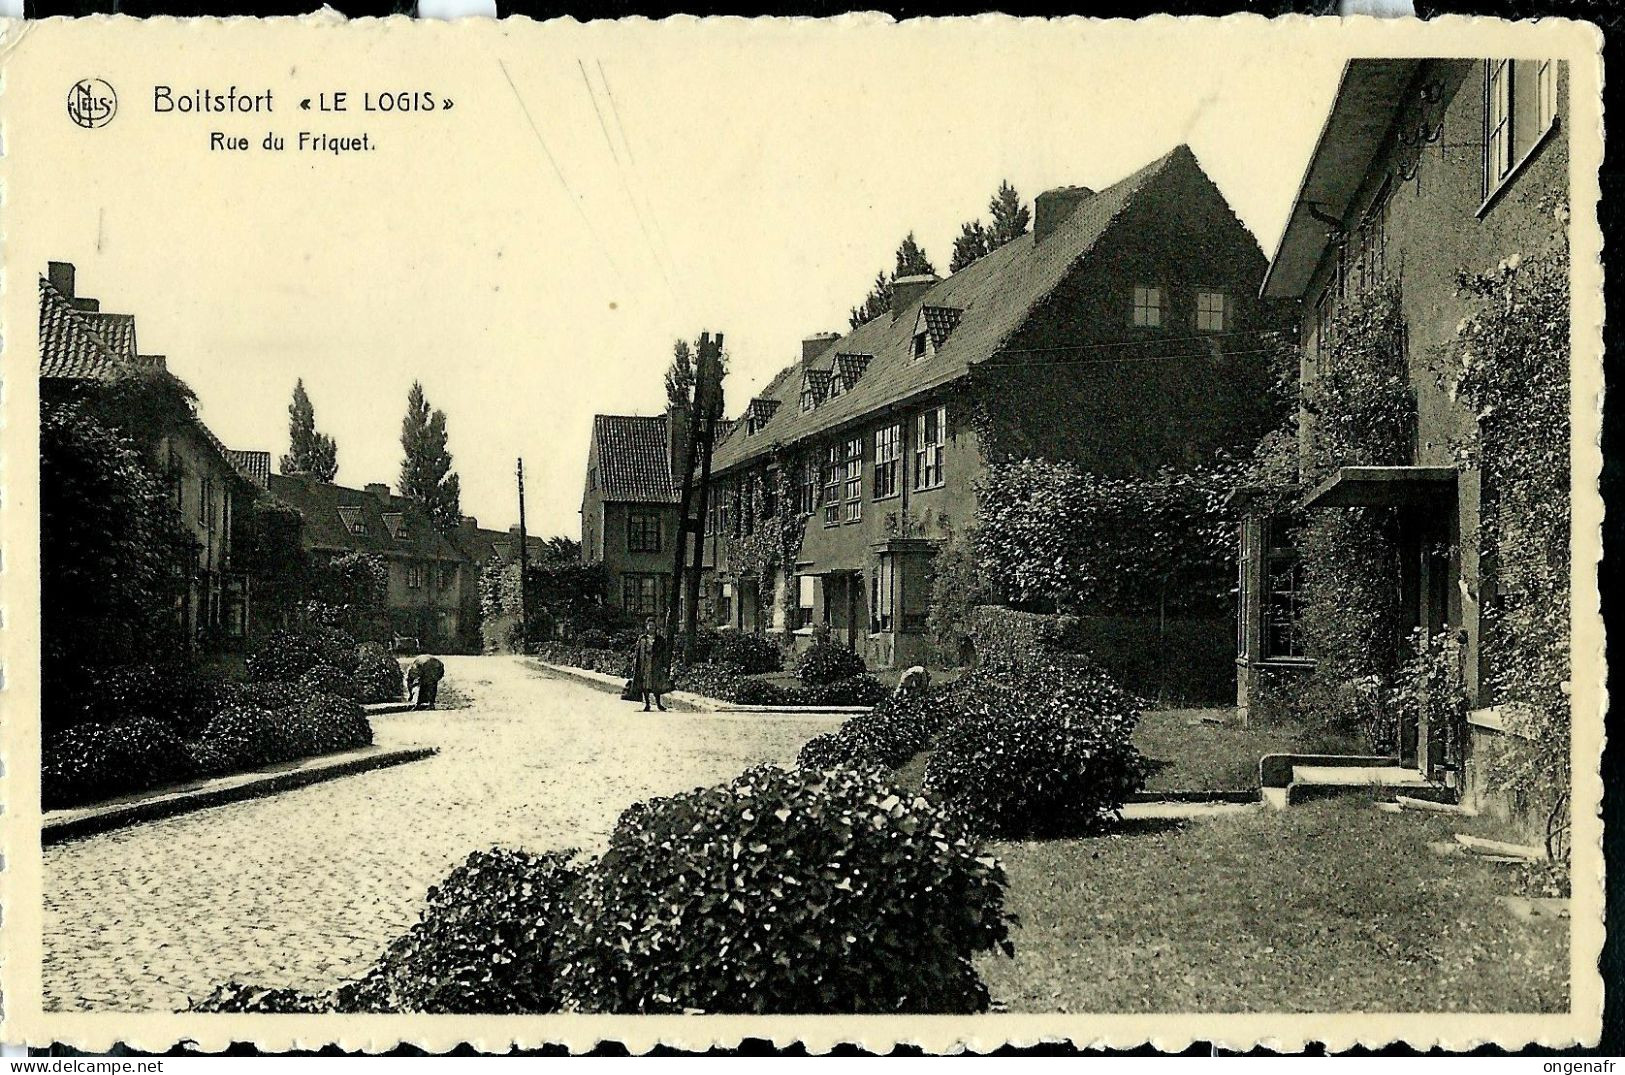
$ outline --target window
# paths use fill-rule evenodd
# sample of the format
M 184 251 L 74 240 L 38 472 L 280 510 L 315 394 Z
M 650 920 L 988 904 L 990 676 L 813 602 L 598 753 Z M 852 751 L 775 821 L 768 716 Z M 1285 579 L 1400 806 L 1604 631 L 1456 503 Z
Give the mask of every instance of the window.
M 884 427 L 876 432 L 873 479 L 873 498 L 877 500 L 897 496 L 899 489 L 901 423 Z
M 912 341 L 912 353 L 914 360 L 923 359 L 927 354 L 927 332 L 922 331 L 915 334 Z
M 810 383 L 804 385 L 800 398 L 800 404 L 801 410 L 805 412 L 813 410 L 816 404 L 816 398 Z
M 792 629 L 803 629 L 812 627 L 817 583 L 817 576 L 802 575 L 797 577 L 797 599 L 796 620 Z
M 913 486 L 914 490 L 923 490 L 942 486 L 944 479 L 944 451 L 946 431 L 946 410 L 944 406 L 939 406 L 919 414 L 915 420 L 915 444 L 913 473 L 914 477 Z
M 838 370 L 832 374 L 827 394 L 828 398 L 832 399 L 842 394 L 844 390 L 843 378 Z
M 587 477 L 588 483 L 588 491 L 591 492 L 597 490 L 597 472 L 595 468 L 589 468 Z
M 659 553 L 661 549 L 661 518 L 658 512 L 633 510 L 629 512 L 627 525 L 628 535 L 628 551 L 632 553 Z
M 825 526 L 839 525 L 844 474 L 844 462 L 841 445 L 833 444 L 827 448 L 823 471 L 823 513 Z
M 1357 285 L 1361 291 L 1374 287 L 1386 273 L 1386 247 L 1390 190 L 1386 182 L 1372 202 L 1359 228 L 1357 262 L 1354 268 Z
M 849 523 L 861 521 L 862 512 L 863 460 L 863 437 L 859 436 L 850 439 L 846 442 L 844 467 L 845 521 Z
M 740 523 L 743 533 L 748 534 L 754 533 L 756 526 L 756 475 L 750 475 L 743 478 L 740 496 L 740 510 L 739 515 Z
M 734 588 L 732 583 L 725 582 L 720 584 L 719 595 L 716 605 L 716 622 L 720 624 L 727 624 L 732 622 L 733 618 L 732 610 L 733 606 Z
M 1316 304 L 1312 359 L 1312 372 L 1317 375 L 1324 371 L 1326 358 L 1331 344 L 1331 328 L 1334 304 L 1333 290 L 1329 285 L 1323 292 Z
M 198 523 L 206 527 L 210 521 L 210 508 L 213 480 L 205 476 L 200 483 L 197 519 Z
M 1134 291 L 1133 325 L 1145 327 L 1159 327 L 1163 324 L 1164 296 L 1161 287 L 1135 286 Z
M 406 575 L 406 586 L 410 589 L 420 589 L 424 586 L 425 576 L 424 567 L 420 564 L 414 563 L 407 566 Z
M 895 621 L 895 558 L 892 554 L 886 553 L 881 555 L 873 580 L 870 605 L 871 609 L 871 631 L 877 633 L 893 630 Z
M 1275 520 L 1267 520 L 1263 527 L 1265 542 L 1262 646 L 1264 658 L 1302 658 L 1305 654 L 1301 625 L 1304 600 L 1301 584 L 1299 557 L 1286 529 Z
M 1511 174 L 1553 125 L 1557 115 L 1557 60 L 1485 60 L 1485 170 L 1484 193 L 1486 198 Z
M 815 508 L 817 475 L 814 459 L 809 455 L 800 462 L 797 479 L 797 513 L 802 516 L 811 516 Z
M 1223 292 L 1207 291 L 1198 291 L 1196 297 L 1196 327 L 1198 331 L 1222 332 L 1227 329 L 1226 318 L 1227 297 Z
M 762 492 L 760 513 L 762 519 L 770 519 L 775 516 L 777 509 L 777 491 L 778 479 L 775 473 L 763 474 L 761 481 Z
M 664 611 L 669 589 L 669 576 L 653 574 L 627 574 L 622 576 L 622 609 L 630 613 L 641 615 L 660 616 Z

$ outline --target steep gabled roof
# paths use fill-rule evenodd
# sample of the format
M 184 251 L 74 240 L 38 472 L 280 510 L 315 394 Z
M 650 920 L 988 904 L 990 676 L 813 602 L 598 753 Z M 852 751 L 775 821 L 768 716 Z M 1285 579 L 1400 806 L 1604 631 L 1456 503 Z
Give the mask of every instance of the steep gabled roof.
M 1109 227 L 1132 202 L 1164 175 L 1178 169 L 1202 172 L 1191 150 L 1183 145 L 1105 189 L 1084 199 L 1039 243 L 1030 231 L 930 287 L 910 307 L 883 314 L 846 334 L 813 361 L 828 374 L 834 353 L 871 354 L 875 357 L 854 389 L 805 412 L 797 402 L 802 380 L 817 373 L 800 362 L 785 367 L 758 396 L 788 402 L 752 437 L 736 434 L 717 445 L 714 467 L 720 472 L 771 452 L 774 444 L 789 444 L 830 431 L 868 413 L 953 382 L 999 351 L 1041 302 L 1088 256 Z M 935 354 L 917 363 L 910 352 L 913 332 L 921 305 L 963 311 Z
M 42 276 L 39 280 L 39 313 L 40 375 L 41 379 L 111 379 L 129 371 L 119 352 L 102 339 L 89 315 L 80 311 Z
M 270 452 L 264 451 L 226 449 L 226 455 L 238 470 L 261 489 L 268 487 L 270 474 Z
M 676 503 L 679 498 L 671 468 L 668 416 L 651 416 L 595 415 L 593 434 L 597 460 L 599 488 L 604 501 L 651 503 Z
M 415 502 L 389 494 L 387 503 L 374 493 L 321 482 L 307 477 L 272 474 L 269 479 L 269 490 L 277 499 L 300 512 L 304 520 L 303 541 L 307 547 L 330 551 L 372 552 L 386 557 L 461 562 L 467 557 L 443 537 Z M 385 513 L 402 515 L 407 530 L 405 539 L 394 538 Z M 365 534 L 352 532 L 357 521 L 365 524 Z

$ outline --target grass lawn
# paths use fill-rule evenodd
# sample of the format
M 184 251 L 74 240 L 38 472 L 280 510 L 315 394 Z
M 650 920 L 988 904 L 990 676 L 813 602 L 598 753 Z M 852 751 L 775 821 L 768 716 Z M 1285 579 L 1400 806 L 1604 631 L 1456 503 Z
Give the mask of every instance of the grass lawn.
M 1126 823 L 1113 835 L 1083 839 L 994 844 L 1011 880 L 1006 902 L 1023 924 L 1012 931 L 1017 956 L 983 956 L 977 965 L 994 998 L 1016 1012 L 1341 1011 L 1557 1011 L 1568 1006 L 1568 922 L 1559 920 L 1516 921 L 1495 900 L 1515 890 L 1509 868 L 1462 858 L 1436 859 L 1425 847 L 1462 826 L 1434 815 L 1378 814 L 1364 798 L 1352 798 L 1186 823 Z
M 1202 716 L 1229 717 L 1233 709 L 1175 709 L 1146 711 L 1142 714 L 1132 741 L 1154 765 L 1146 786 L 1150 791 L 1251 789 L 1257 787 L 1259 758 L 1269 753 L 1368 753 L 1361 741 L 1323 731 L 1307 731 L 1296 726 L 1203 722 Z

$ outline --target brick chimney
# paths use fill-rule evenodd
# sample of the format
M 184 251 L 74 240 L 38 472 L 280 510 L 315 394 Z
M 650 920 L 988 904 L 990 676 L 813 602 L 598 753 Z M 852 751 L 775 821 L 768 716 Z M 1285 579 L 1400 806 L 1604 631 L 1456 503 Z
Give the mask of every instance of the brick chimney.
M 466 532 L 472 532 L 478 529 L 478 521 L 476 517 L 468 516 L 464 515 L 459 519 L 459 530 Z
M 940 281 L 936 275 L 926 274 L 903 277 L 894 280 L 892 286 L 893 290 L 891 311 L 892 319 L 896 320 L 909 308 L 916 304 L 930 288 Z
M 390 494 L 389 485 L 382 483 L 369 483 L 364 486 L 366 492 L 374 496 L 382 505 L 386 507 L 390 506 Z
M 802 341 L 801 360 L 804 366 L 823 353 L 840 338 L 839 334 L 834 332 L 821 332 L 810 335 Z
M 1084 186 L 1070 186 L 1051 189 L 1038 195 L 1034 201 L 1033 233 L 1035 243 L 1040 243 L 1077 209 L 1079 205 L 1093 196 L 1094 191 Z
M 47 268 L 47 278 L 52 287 L 66 298 L 71 299 L 75 298 L 75 266 L 71 263 L 66 262 L 50 261 Z

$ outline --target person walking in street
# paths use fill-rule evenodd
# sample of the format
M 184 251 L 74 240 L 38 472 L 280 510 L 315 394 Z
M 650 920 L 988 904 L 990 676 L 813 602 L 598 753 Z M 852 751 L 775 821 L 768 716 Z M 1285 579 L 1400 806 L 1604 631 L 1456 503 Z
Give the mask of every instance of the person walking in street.
M 435 708 L 438 685 L 444 674 L 444 664 L 433 656 L 425 655 L 418 657 L 408 664 L 406 674 L 406 681 L 413 710 Z
M 657 632 L 655 620 L 651 617 L 646 620 L 643 634 L 638 638 L 635 649 L 633 673 L 633 686 L 643 700 L 645 712 L 649 712 L 651 699 L 662 712 L 667 711 L 660 697 L 671 688 L 668 680 L 669 658 L 669 647 L 665 638 Z

